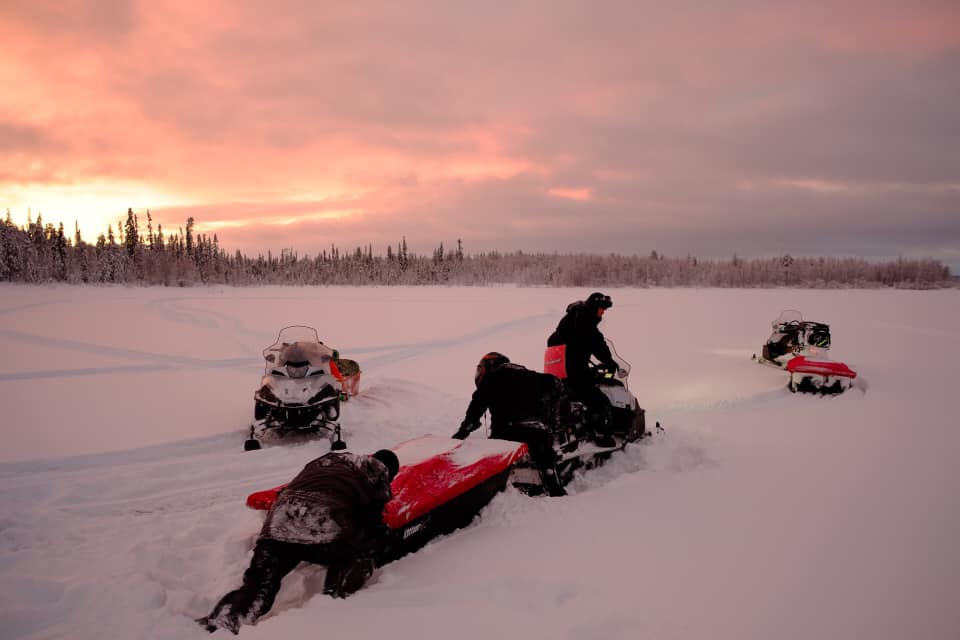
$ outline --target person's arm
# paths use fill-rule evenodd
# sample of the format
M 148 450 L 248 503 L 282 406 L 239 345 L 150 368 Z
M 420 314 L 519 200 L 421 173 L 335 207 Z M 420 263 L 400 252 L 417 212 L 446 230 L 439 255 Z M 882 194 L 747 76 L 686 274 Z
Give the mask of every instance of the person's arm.
M 613 357 L 604 337 L 597 327 L 594 331 L 595 335 L 592 340 L 592 347 L 593 355 L 607 368 L 616 373 L 619 367 Z
M 367 475 L 370 480 L 369 502 L 357 512 L 357 518 L 359 525 L 376 537 L 384 535 L 389 531 L 389 527 L 385 524 L 383 518 L 386 504 L 392 499 L 392 491 L 388 473 L 383 465 L 378 462 L 373 464 L 372 460 L 369 464 L 374 467 L 374 472 Z
M 603 335 L 598 326 L 597 319 L 587 309 L 583 309 L 577 318 L 577 323 L 578 331 L 583 337 L 585 344 L 589 349 L 589 353 L 609 369 L 616 371 L 619 367 L 613 359 L 609 348 Z
M 354 513 L 355 521 L 361 529 L 374 538 L 379 538 L 388 534 L 390 529 L 384 521 L 384 513 L 386 502 L 380 501 L 373 501 L 361 508 L 358 508 Z
M 484 379 L 481 384 L 473 394 L 464 418 L 458 430 L 453 436 L 455 438 L 464 439 L 480 426 L 480 419 L 486 411 L 488 407 L 487 394 L 485 390 Z

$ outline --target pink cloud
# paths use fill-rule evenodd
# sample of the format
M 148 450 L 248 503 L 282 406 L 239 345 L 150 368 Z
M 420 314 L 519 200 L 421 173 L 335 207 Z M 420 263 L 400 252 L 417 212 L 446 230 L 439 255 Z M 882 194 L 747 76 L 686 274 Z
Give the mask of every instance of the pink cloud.
M 577 201 L 589 201 L 592 197 L 592 192 L 590 188 L 572 188 L 554 187 L 548 189 L 547 192 L 550 196 Z
M 837 219 L 854 214 L 836 189 L 786 188 L 776 185 L 953 184 L 959 180 L 954 106 L 960 95 L 955 69 L 960 59 L 960 9 L 951 2 L 680 3 L 654 7 L 642 2 L 554 2 L 492 7 L 455 3 L 263 4 L 238 2 L 108 2 L 75 0 L 55 8 L 21 0 L 0 6 L 0 83 L 15 88 L 0 105 L 0 206 L 38 210 L 88 184 L 91 194 L 114 183 L 102 220 L 113 221 L 127 210 L 122 201 L 141 188 L 143 197 L 127 205 L 177 224 L 190 214 L 236 244 L 293 237 L 363 243 L 365 237 L 467 235 L 496 246 L 504 229 L 542 230 L 509 236 L 512 242 L 562 241 L 550 225 L 562 223 L 581 234 L 569 243 L 605 251 L 611 238 L 641 237 L 650 230 L 736 226 L 780 228 L 775 212 L 804 207 L 803 193 L 834 194 Z M 957 202 L 955 193 L 917 189 L 932 226 Z M 584 200 L 603 211 L 604 230 L 581 221 Z M 857 192 L 881 211 L 876 215 L 896 217 L 890 206 Z

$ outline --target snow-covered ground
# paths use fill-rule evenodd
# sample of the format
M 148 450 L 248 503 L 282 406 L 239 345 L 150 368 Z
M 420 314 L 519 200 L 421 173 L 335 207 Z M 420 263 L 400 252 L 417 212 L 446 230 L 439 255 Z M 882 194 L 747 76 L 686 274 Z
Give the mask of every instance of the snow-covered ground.
M 323 568 L 303 565 L 288 577 L 272 614 L 240 633 L 248 638 L 488 638 L 939 639 L 960 638 L 960 423 L 953 408 L 960 354 L 960 291 L 608 290 L 616 302 L 601 326 L 633 368 L 630 385 L 665 435 L 617 455 L 607 466 L 577 479 L 569 497 L 532 499 L 511 490 L 497 497 L 474 524 L 378 571 L 368 589 L 338 602 L 321 595 Z M 328 446 L 324 441 L 273 446 L 252 454 L 241 451 L 263 362 L 259 354 L 286 324 L 315 325 L 326 342 L 362 364 L 361 395 L 344 406 L 343 426 L 351 450 L 368 452 L 424 433 L 453 434 L 470 397 L 474 364 L 485 351 L 497 350 L 538 369 L 545 341 L 568 303 L 591 290 L 528 288 L 102 288 L 1 286 L 0 291 L 0 435 L 0 638 L 201 638 L 206 634 L 192 622 L 239 581 L 263 515 L 243 506 L 247 493 L 284 482 Z M 785 374 L 750 362 L 784 307 L 831 324 L 835 356 L 861 371 L 861 387 L 833 399 L 793 395 L 785 389 Z

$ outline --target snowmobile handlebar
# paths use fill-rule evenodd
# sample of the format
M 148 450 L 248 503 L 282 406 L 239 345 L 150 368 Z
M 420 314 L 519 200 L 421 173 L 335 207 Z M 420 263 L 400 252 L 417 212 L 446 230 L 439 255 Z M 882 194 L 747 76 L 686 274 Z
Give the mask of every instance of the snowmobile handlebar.
M 625 378 L 629 372 L 614 362 L 612 367 L 608 364 L 600 363 L 590 363 L 590 370 L 597 379 L 611 379 L 616 378 L 621 379 Z

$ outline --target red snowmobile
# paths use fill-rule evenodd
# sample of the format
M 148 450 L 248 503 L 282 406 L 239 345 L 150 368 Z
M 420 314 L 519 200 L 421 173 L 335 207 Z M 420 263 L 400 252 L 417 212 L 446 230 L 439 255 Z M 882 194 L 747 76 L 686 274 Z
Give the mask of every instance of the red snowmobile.
M 759 363 L 785 370 L 789 373 L 788 388 L 794 392 L 833 394 L 840 393 L 853 386 L 858 374 L 844 363 L 830 359 L 831 338 L 828 324 L 803 320 L 801 312 L 794 310 L 784 310 L 772 324 L 773 332 L 764 345 L 760 357 L 753 356 Z

